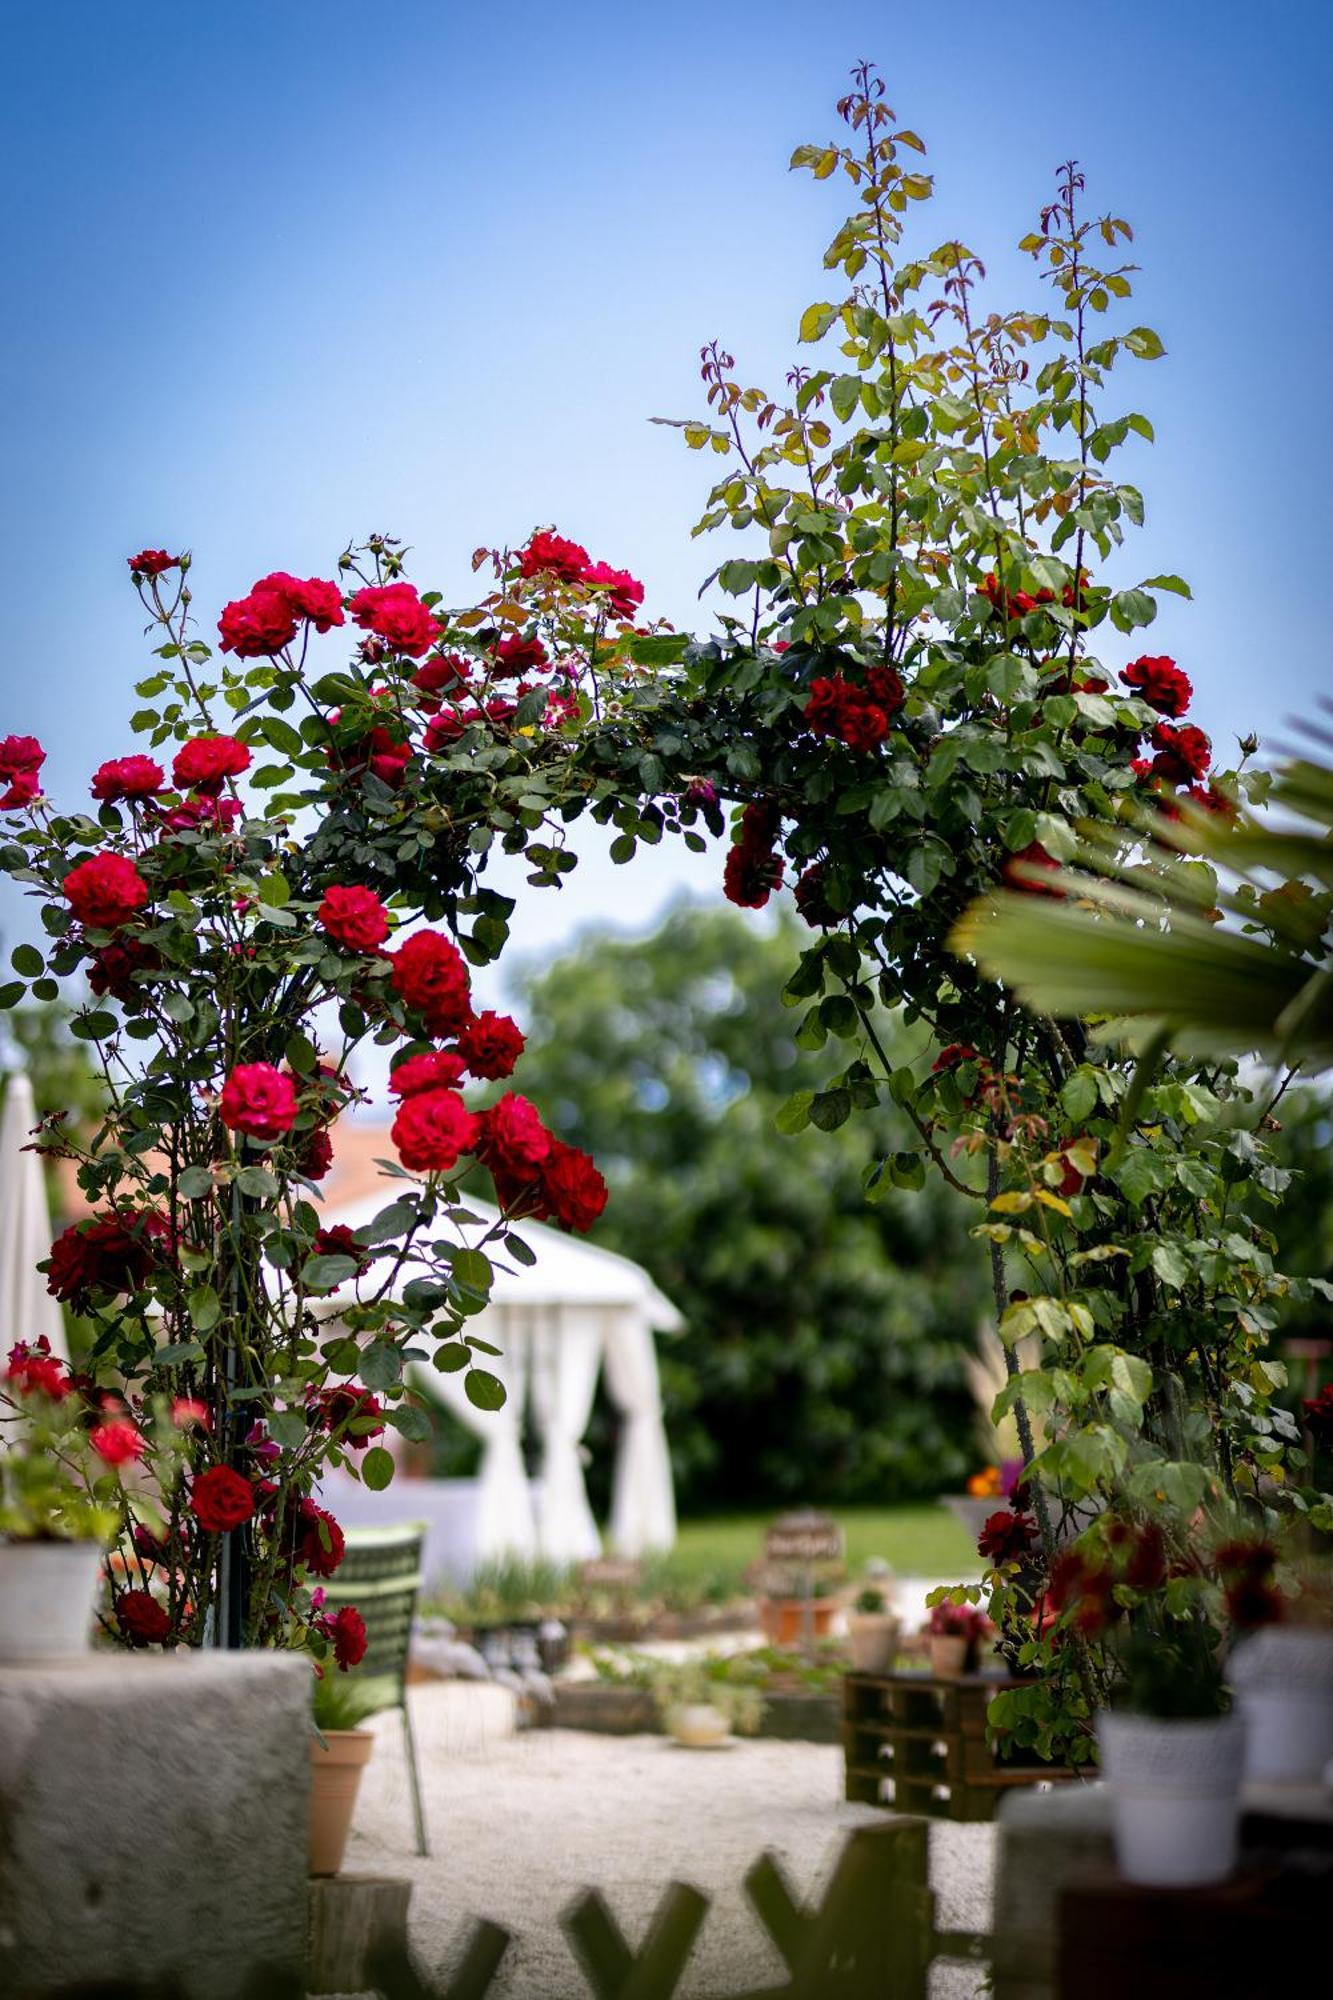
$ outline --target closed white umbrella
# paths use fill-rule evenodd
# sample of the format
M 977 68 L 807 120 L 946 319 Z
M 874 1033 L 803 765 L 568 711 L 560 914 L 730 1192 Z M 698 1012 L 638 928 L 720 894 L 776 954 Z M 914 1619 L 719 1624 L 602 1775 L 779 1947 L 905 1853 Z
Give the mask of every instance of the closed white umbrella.
M 35 1342 L 44 1334 L 54 1354 L 69 1359 L 60 1307 L 47 1291 L 45 1278 L 35 1267 L 51 1253 L 52 1227 L 39 1155 L 28 1149 L 37 1120 L 30 1080 L 18 1070 L 8 1077 L 0 1120 L 0 1358 L 17 1341 Z

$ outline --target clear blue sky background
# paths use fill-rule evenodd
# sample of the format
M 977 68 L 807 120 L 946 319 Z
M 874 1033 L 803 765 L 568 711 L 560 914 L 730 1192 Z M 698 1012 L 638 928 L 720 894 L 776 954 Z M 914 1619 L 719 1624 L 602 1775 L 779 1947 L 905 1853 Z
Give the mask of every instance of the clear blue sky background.
M 192 547 L 208 637 L 219 606 L 273 566 L 326 574 L 346 539 L 383 527 L 415 545 L 417 577 L 461 599 L 471 550 L 550 521 L 647 582 L 650 608 L 689 623 L 698 581 L 719 557 L 687 536 L 710 469 L 647 418 L 697 410 L 697 346 L 720 334 L 750 380 L 780 386 L 801 306 L 827 292 L 819 254 L 843 210 L 842 184 L 786 175 L 792 145 L 834 135 L 833 102 L 857 56 L 881 63 L 897 110 L 927 138 L 939 188 L 928 240 L 960 234 L 988 261 L 999 292 L 1030 269 L 1013 251 L 1069 153 L 1085 162 L 1091 201 L 1132 218 L 1143 272 L 1136 315 L 1161 331 L 1170 355 L 1131 378 L 1160 443 L 1134 470 L 1149 494 L 1136 571 L 1181 570 L 1195 583 L 1195 605 L 1169 608 L 1152 637 L 1194 675 L 1201 717 L 1221 739 L 1251 726 L 1270 736 L 1329 685 L 1327 498 L 1333 413 L 1328 381 L 1330 10 L 1321 2 L 1259 9 L 1225 0 L 899 7 L 785 0 L 481 7 L 411 0 L 377 11 L 332 0 L 113 8 L 87 2 L 4 12 L 3 528 L 8 561 L 0 728 L 36 733 L 50 746 L 49 789 L 81 798 L 95 762 L 133 747 L 123 723 L 144 654 L 124 557 L 142 544 Z M 680 883 L 712 889 L 720 868 L 675 851 L 623 875 L 593 853 L 563 897 L 530 892 L 519 936 L 540 950 L 592 915 L 642 923 Z M 27 925 L 11 900 L 0 911 L 10 942 Z

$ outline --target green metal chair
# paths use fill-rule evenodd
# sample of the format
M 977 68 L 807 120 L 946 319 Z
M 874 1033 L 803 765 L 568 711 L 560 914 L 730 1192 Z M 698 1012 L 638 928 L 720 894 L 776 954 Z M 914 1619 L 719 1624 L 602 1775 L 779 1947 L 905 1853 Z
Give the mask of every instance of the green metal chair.
M 417 1596 L 422 1582 L 421 1561 L 426 1529 L 421 1522 L 399 1526 L 347 1528 L 344 1558 L 326 1588 L 327 1606 L 335 1611 L 342 1605 L 354 1605 L 366 1623 L 367 1651 L 355 1677 L 359 1688 L 373 1703 L 374 1714 L 395 1708 L 401 1712 L 414 1815 L 418 1855 L 427 1856 L 429 1851 L 417 1755 L 407 1698 L 406 1673 Z

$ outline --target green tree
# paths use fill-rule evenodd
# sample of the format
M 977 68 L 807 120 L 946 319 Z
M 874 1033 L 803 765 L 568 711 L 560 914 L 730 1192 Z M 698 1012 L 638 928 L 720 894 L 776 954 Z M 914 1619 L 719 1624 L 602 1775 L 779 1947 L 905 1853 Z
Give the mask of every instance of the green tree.
M 531 1029 L 523 1074 L 560 1136 L 594 1152 L 613 1190 L 597 1239 L 640 1261 L 683 1312 L 687 1331 L 661 1345 L 664 1394 L 680 1499 L 689 1508 L 805 1498 L 844 1503 L 901 1497 L 957 1483 L 970 1464 L 972 1407 L 961 1366 L 984 1307 L 984 1271 L 966 1239 L 965 1204 L 946 1187 L 900 1192 L 878 1165 L 910 1141 L 905 1119 L 893 1105 L 830 1134 L 809 1129 L 785 1139 L 774 1129 L 777 1111 L 796 1083 L 816 1084 L 838 1057 L 798 1046 L 799 1016 L 778 995 L 799 940 L 793 917 L 761 931 L 729 909 L 684 905 L 647 939 L 594 934 L 552 965 L 521 975 L 521 1002 Z M 886 1021 L 885 1032 L 907 1052 L 908 1034 Z

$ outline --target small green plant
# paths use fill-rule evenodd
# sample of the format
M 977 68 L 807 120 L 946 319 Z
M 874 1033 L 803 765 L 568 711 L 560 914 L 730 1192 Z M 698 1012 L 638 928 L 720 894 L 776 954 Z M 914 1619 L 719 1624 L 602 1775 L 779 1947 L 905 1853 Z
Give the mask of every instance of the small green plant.
M 1228 1712 L 1231 1697 L 1224 1683 L 1215 1625 L 1201 1616 L 1169 1621 L 1158 1632 L 1137 1632 L 1122 1651 L 1123 1676 L 1113 1699 L 1114 1707 L 1159 1720 L 1209 1719 Z
M 322 1735 L 332 1732 L 355 1730 L 376 1712 L 377 1703 L 369 1689 L 359 1682 L 355 1674 L 326 1670 L 314 1679 L 312 1698 L 312 1717 L 317 1731 Z
M 855 1599 L 854 1608 L 857 1613 L 864 1615 L 884 1615 L 889 1609 L 888 1599 L 885 1591 L 882 1587 L 870 1585 L 861 1589 Z

